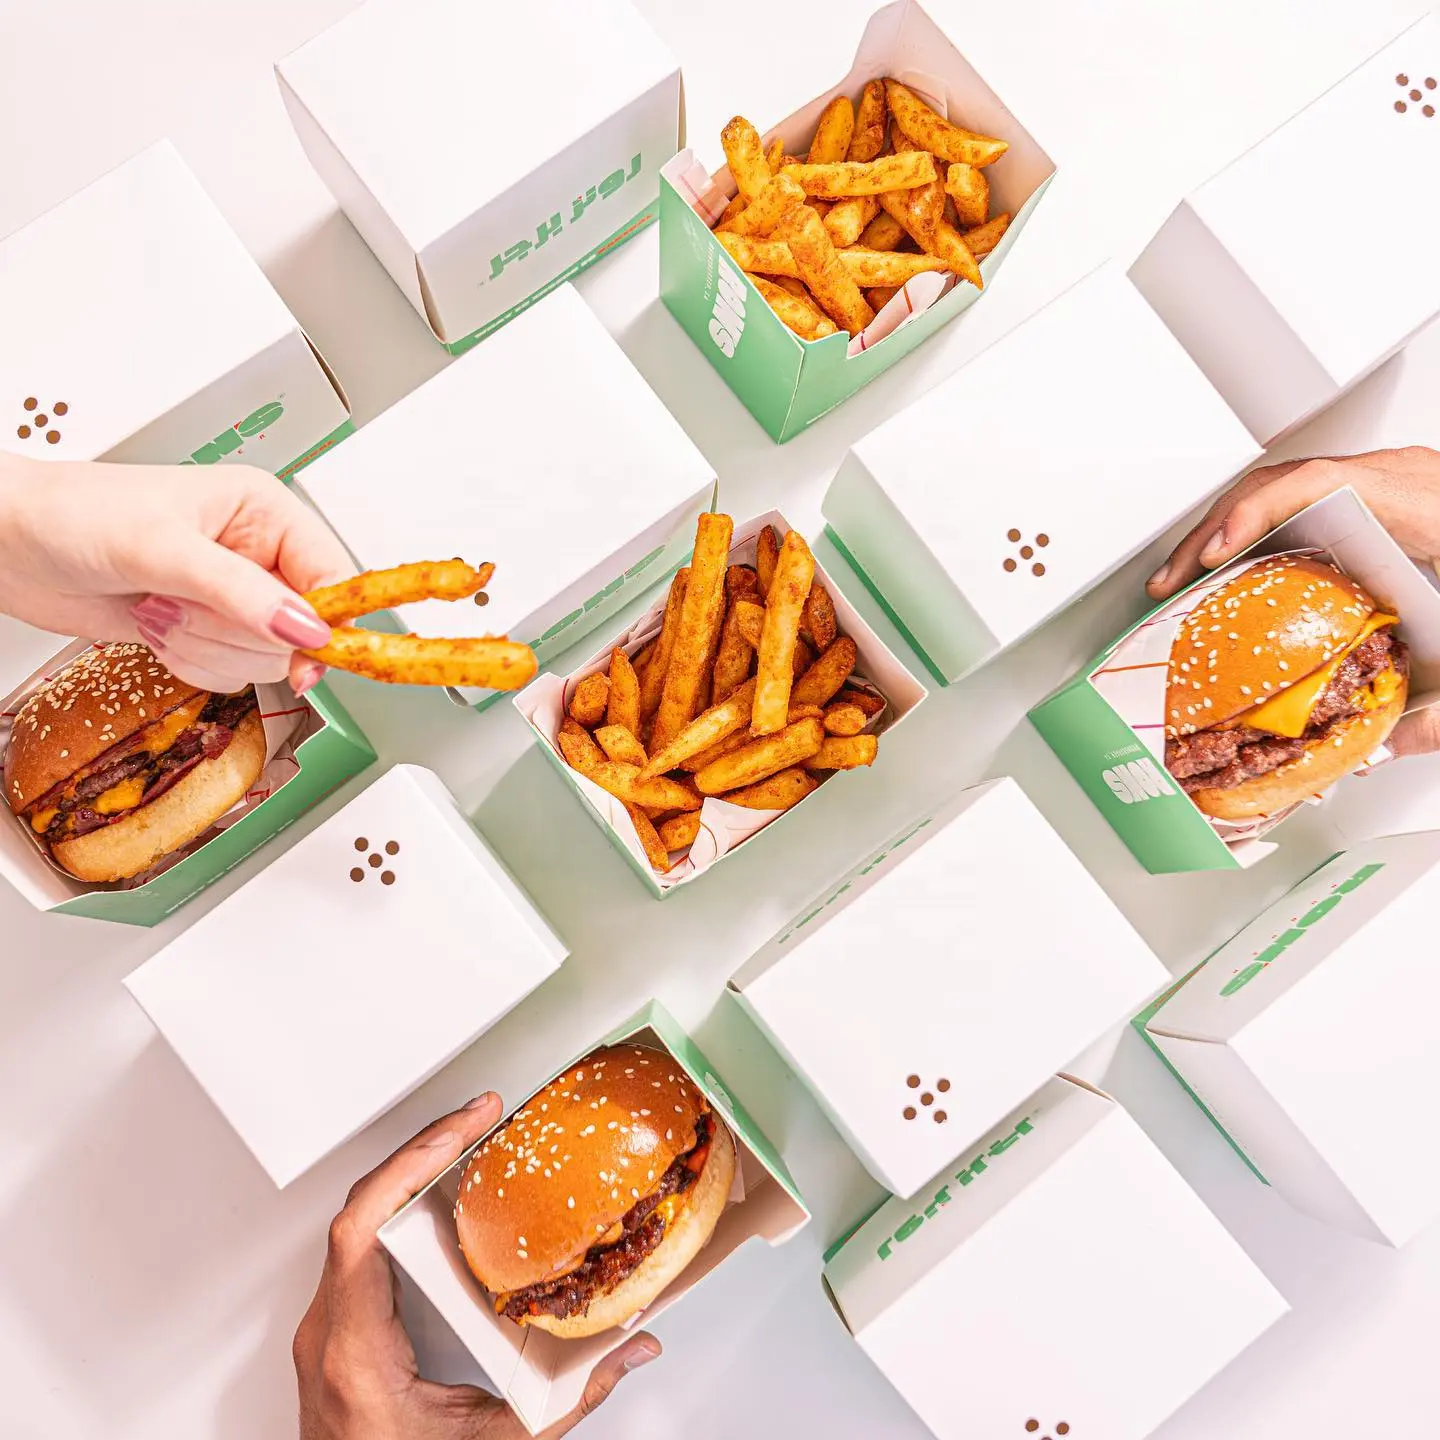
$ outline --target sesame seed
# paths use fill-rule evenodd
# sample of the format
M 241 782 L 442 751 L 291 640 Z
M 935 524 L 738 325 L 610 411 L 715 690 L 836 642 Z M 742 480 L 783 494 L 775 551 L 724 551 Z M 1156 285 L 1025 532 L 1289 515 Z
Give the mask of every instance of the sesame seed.
M 527 1251 L 521 1247 L 516 1252 L 519 1258 L 523 1259 L 528 1258 Z
M 571 1209 L 575 1209 L 575 1201 L 573 1196 L 569 1196 L 567 1199 L 567 1208 Z

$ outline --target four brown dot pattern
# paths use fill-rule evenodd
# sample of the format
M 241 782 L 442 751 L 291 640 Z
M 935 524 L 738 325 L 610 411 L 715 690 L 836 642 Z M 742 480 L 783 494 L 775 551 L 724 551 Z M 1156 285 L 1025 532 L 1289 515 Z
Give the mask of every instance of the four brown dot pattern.
M 1030 574 L 1041 578 L 1047 571 L 1043 563 L 1035 559 L 1037 549 L 1043 549 L 1049 545 L 1050 537 L 1044 533 L 1037 534 L 1032 542 L 1022 543 L 1023 537 L 1022 531 L 1017 528 L 1011 528 L 1007 533 L 1007 539 L 1013 544 L 1019 544 L 1018 559 L 1008 556 L 1003 562 L 1003 568 L 1006 573 L 1014 573 L 1019 567 L 1020 562 L 1034 562 L 1029 564 Z
M 25 397 L 22 407 L 26 418 L 17 428 L 17 437 L 23 441 L 42 434 L 48 444 L 57 444 L 62 437 L 58 428 L 54 428 L 53 421 L 68 414 L 68 404 L 63 401 L 55 401 L 48 413 L 40 411 L 40 402 L 36 396 Z
M 399 853 L 400 847 L 397 841 L 386 841 L 383 847 L 384 855 L 378 850 L 371 851 L 369 839 L 362 837 L 357 837 L 354 842 L 354 847 L 357 852 L 363 853 L 368 852 L 366 863 L 371 870 L 380 870 L 380 882 L 385 886 L 394 885 L 396 878 L 395 874 L 390 868 L 383 868 L 386 864 L 385 856 L 393 857 Z M 350 869 L 349 876 L 354 883 L 362 883 L 366 878 L 366 869 L 358 865 Z
M 1436 114 L 1436 92 L 1440 84 L 1434 76 L 1412 82 L 1411 77 L 1403 73 L 1396 76 L 1396 85 L 1406 92 L 1406 97 L 1395 101 L 1394 108 L 1396 112 L 1403 115 L 1408 112 L 1412 104 L 1420 107 L 1420 113 L 1426 118 L 1434 118 Z
M 1070 1432 L 1070 1427 L 1067 1422 L 1061 1421 L 1054 1428 L 1054 1437 L 1066 1437 Z M 1040 1422 L 1036 1419 L 1032 1418 L 1027 1420 L 1024 1427 L 1027 1434 L 1033 1434 L 1041 1429 Z M 1050 1436 L 1041 1436 L 1041 1440 L 1051 1440 Z
M 918 1097 L 920 1105 L 928 1109 L 935 1104 L 935 1093 L 929 1090 L 923 1090 Z M 922 1082 L 919 1074 L 911 1074 L 906 1081 L 907 1087 L 912 1090 L 921 1090 Z M 933 1109 L 932 1114 L 933 1121 L 938 1124 L 944 1124 L 948 1119 L 948 1113 L 943 1109 Z M 939 1078 L 935 1084 L 935 1091 L 943 1094 L 949 1091 L 952 1083 L 946 1078 Z M 916 1119 L 919 1113 L 914 1105 L 907 1105 L 902 1112 L 904 1119 L 908 1121 Z

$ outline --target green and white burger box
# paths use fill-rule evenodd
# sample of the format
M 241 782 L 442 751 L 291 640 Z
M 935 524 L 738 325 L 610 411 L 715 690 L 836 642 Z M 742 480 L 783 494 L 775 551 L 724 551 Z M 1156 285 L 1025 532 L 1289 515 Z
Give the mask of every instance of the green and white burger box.
M 0 315 L 4 315 L 4 344 L 0 348 L 0 449 L 37 459 L 202 464 L 234 459 L 287 477 L 351 431 L 348 401 L 322 357 L 173 146 L 164 140 L 148 148 L 0 242 Z
M 0 875 L 36 909 L 148 927 L 153 926 L 212 884 L 376 759 L 374 748 L 347 712 L 323 683 L 298 700 L 286 684 L 256 686 L 267 743 L 267 762 L 260 778 L 246 796 L 208 832 L 139 879 L 119 885 L 87 885 L 62 870 L 41 847 L 28 827 L 0 803 Z M 30 694 L 44 681 L 92 647 L 84 640 L 72 642 L 0 698 L 0 757 L 5 752 L 14 718 Z M 0 674 L 0 685 L 14 679 Z
M 1430 940 L 1440 889 L 1440 832 L 1376 838 L 1335 857 L 1260 915 L 1136 1020 L 1137 1028 L 1256 1175 L 1296 1208 L 1315 1218 L 1381 1243 L 1402 1246 L 1440 1214 L 1440 1150 L 1414 1124 L 1436 1092 L 1433 1058 L 1433 1016 L 1440 989 Z
M 1391 356 L 1440 311 L 1440 273 L 1433 256 L 1440 220 L 1440 16 L 1421 20 L 1183 201 L 1135 263 L 1130 275 L 1255 435 L 1267 444 L 1320 411 Z M 1337 177 L 1361 176 L 1374 219 L 1353 258 L 1337 252 L 1334 233 Z
M 789 922 L 732 977 L 729 987 L 877 1180 L 896 1195 L 911 1195 L 1018 1103 L 1169 981 L 1169 974 L 1013 780 L 1006 778 L 965 790 L 955 801 L 911 823 Z M 903 924 L 906 961 L 903 982 L 877 983 L 884 960 L 894 950 L 897 924 Z
M 428 326 L 451 353 L 461 354 L 555 287 L 638 233 L 657 217 L 658 172 L 683 140 L 683 95 L 679 64 L 627 0 L 530 0 L 518 5 L 477 4 L 470 0 L 368 0 L 276 65 L 281 92 L 302 146 L 349 219 Z
M 533 647 L 542 666 L 676 567 L 692 547 L 697 518 L 714 502 L 716 481 L 711 467 L 573 288 L 566 284 L 463 362 L 448 367 L 367 425 L 345 446 L 306 473 L 304 490 L 365 570 L 454 555 L 498 564 L 486 607 L 431 601 L 402 608 L 395 613 L 405 630 L 431 636 L 506 634 Z M 496 691 L 456 692 L 466 702 L 494 702 Z
M 846 1328 L 939 1440 L 1073 1436 L 1073 1440 L 1143 1440 L 1287 1312 L 1288 1305 L 1122 1107 L 1098 1091 L 1063 1076 L 1052 1080 L 910 1200 L 891 1198 L 827 1254 L 823 1281 Z
M 1264 556 L 1299 552 L 1314 554 L 1352 577 L 1401 621 L 1397 632 L 1411 649 L 1409 712 L 1439 701 L 1440 677 L 1440 591 L 1379 524 L 1353 490 L 1348 486 L 1316 502 L 1259 541 L 1234 562 L 1206 576 L 1159 607 L 1099 654 L 1080 674 L 1030 712 L 1030 720 L 1139 861 L 1151 874 L 1246 868 L 1277 848 L 1277 841 L 1264 838 L 1294 810 L 1247 822 L 1210 821 L 1164 769 L 1166 725 L 1179 717 L 1165 715 L 1169 655 L 1184 618 L 1214 591 Z M 1389 751 L 1378 745 L 1373 760 L 1388 758 Z
M 432 772 L 419 767 L 397 765 L 125 979 L 128 990 L 278 1187 L 287 1185 L 414 1090 L 558 969 L 568 952 Z M 284 939 L 266 933 L 266 917 L 284 916 Z
M 781 322 L 711 231 L 737 187 L 726 166 L 712 174 L 686 149 L 663 167 L 660 194 L 661 299 L 761 426 L 777 441 L 788 441 L 890 367 L 980 298 L 982 291 L 939 274 L 917 278 L 854 340 L 843 332 L 812 342 L 802 341 Z M 1055 174 L 1055 164 L 920 5 L 911 0 L 897 0 L 872 14 L 846 77 L 765 133 L 765 143 L 781 136 L 788 154 L 807 153 L 823 106 L 840 94 L 857 101 L 867 81 L 888 76 L 903 82 L 955 122 L 1009 142 L 1009 152 L 987 169 L 993 213 L 1008 212 L 1014 217 L 999 245 L 979 263 L 988 289 Z M 803 39 L 812 60 L 826 44 L 825 27 L 806 26 Z M 846 61 L 837 53 L 836 70 Z
M 1119 268 L 1109 264 L 1092 273 L 914 404 L 867 435 L 849 451 L 821 504 L 830 531 L 942 684 L 955 681 L 1020 640 L 1071 604 L 1261 455 L 1260 447 Z M 1035 396 L 1044 396 L 1044 414 L 1037 422 Z
M 569 675 L 543 674 L 513 699 L 516 707 L 532 729 L 542 751 L 577 794 L 592 819 L 622 853 L 653 896 L 662 899 L 711 870 L 751 838 L 783 822 L 794 811 L 761 811 L 733 805 L 712 796 L 704 801 L 699 835 L 686 856 L 663 876 L 652 869 L 624 804 L 570 767 L 559 751 L 558 736 L 576 686 L 587 676 L 608 669 L 612 652 L 617 647 L 634 656 L 659 634 L 668 595 L 661 593 L 650 608 L 620 633 L 612 636 Z M 929 692 L 854 609 L 841 581 L 816 558 L 813 582 L 826 587 L 834 603 L 839 634 L 855 641 L 858 659 L 850 683 L 880 693 L 888 706 L 870 721 L 865 732 L 882 736 L 876 766 L 884 765 L 885 733 L 902 723 Z M 778 511 L 735 523 L 729 565 L 755 565 L 758 533 L 769 524 L 783 536 L 791 527 Z M 821 803 L 832 789 L 865 782 L 862 772 L 839 772 L 799 804 Z
M 569 1340 L 521 1327 L 496 1314 L 487 1294 L 470 1273 L 457 1242 L 454 1208 L 461 1198 L 459 1182 L 473 1149 L 438 1177 L 380 1229 L 379 1238 L 391 1256 L 450 1327 L 533 1436 L 578 1405 L 591 1371 L 599 1360 L 625 1342 L 635 1327 L 616 1328 L 586 1339 Z M 726 1087 L 688 1035 L 658 1003 L 650 1003 L 558 1068 L 537 1073 L 523 1093 L 536 1093 L 594 1049 L 628 1043 L 667 1051 L 736 1137 L 737 1169 L 730 1200 L 707 1247 L 634 1323 L 647 1324 L 680 1300 L 749 1241 L 762 1238 L 772 1247 L 788 1241 L 809 1221 L 809 1212 L 776 1149 Z

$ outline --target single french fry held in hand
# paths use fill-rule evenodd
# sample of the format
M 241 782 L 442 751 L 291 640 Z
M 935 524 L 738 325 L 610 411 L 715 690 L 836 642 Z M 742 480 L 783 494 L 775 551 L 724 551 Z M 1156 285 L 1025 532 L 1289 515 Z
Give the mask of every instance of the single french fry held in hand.
M 672 818 L 663 822 L 658 828 L 659 839 L 669 853 L 685 849 L 694 843 L 700 828 L 700 812 L 693 811 Z
M 768 592 L 774 573 L 780 546 L 780 539 L 773 526 L 766 526 L 762 528 L 757 537 L 756 569 L 760 596 L 764 597 Z
M 624 650 L 617 647 L 612 652 L 609 674 L 609 691 L 606 718 L 608 724 L 622 726 L 638 737 L 640 727 L 640 682 L 632 662 Z
M 882 207 L 881 211 L 863 230 L 857 243 L 863 248 L 872 251 L 895 251 L 908 239 L 904 227 Z
M 768 236 L 785 214 L 805 201 L 805 193 L 794 181 L 783 175 L 777 175 L 768 181 L 753 201 L 739 214 L 723 226 L 726 232 L 744 236 Z
M 536 674 L 537 661 L 530 647 L 501 638 L 431 638 L 414 635 L 398 636 L 343 626 L 332 629 L 329 645 L 301 652 L 320 663 L 383 683 L 489 689 L 511 691 L 524 687 Z
M 878 195 L 867 195 L 850 198 L 836 202 L 825 215 L 824 222 L 834 245 L 839 249 L 856 244 L 865 228 L 880 211 Z
M 883 712 L 887 703 L 883 697 L 870 691 L 852 687 L 846 687 L 837 694 L 835 704 L 853 706 L 861 710 L 868 720 Z
M 805 282 L 825 313 L 852 336 L 858 334 L 873 318 L 873 314 L 856 284 L 843 268 L 821 220 L 812 210 L 802 207 L 787 216 L 776 229 L 775 238 L 785 242 L 794 258 L 799 277 Z
M 977 258 L 990 254 L 996 247 L 1008 228 L 1012 218 L 1009 213 L 1003 213 L 992 218 L 984 224 L 966 232 L 963 238 L 966 245 Z
M 945 161 L 982 167 L 993 163 L 1006 153 L 1009 147 L 1005 141 L 973 132 L 955 125 L 940 115 L 907 87 L 888 78 L 885 83 L 890 113 L 900 131 L 922 149 Z
M 418 562 L 382 570 L 367 571 L 335 584 L 310 591 L 303 596 L 323 621 L 334 626 L 348 623 L 360 617 L 429 599 L 453 601 L 470 597 L 483 590 L 493 577 L 495 566 L 489 562 L 475 568 L 459 559 L 441 561 Z
M 809 666 L 796 682 L 791 694 L 791 703 L 826 705 L 833 698 L 853 672 L 858 657 L 854 641 L 849 636 L 841 636 Z
M 761 275 L 751 274 L 749 278 L 777 316 L 791 331 L 804 340 L 813 341 L 838 333 L 836 324 L 826 315 L 806 300 L 798 298 Z
M 641 719 L 644 724 L 653 718 L 659 706 L 667 673 L 669 669 L 690 571 L 688 567 L 681 567 L 674 577 L 668 595 L 661 628 L 641 682 Z
M 713 706 L 692 721 L 663 749 L 657 750 L 641 772 L 644 779 L 662 775 L 680 767 L 691 757 L 749 726 L 756 683 L 748 679 L 727 699 Z
M 762 736 L 781 731 L 786 725 L 794 677 L 794 659 L 801 619 L 814 577 L 814 557 L 803 537 L 793 530 L 784 537 L 768 592 L 760 642 L 757 652 L 757 678 L 751 726 L 751 735 Z
M 584 772 L 587 778 L 626 804 L 659 808 L 663 811 L 689 811 L 699 809 L 703 802 L 701 796 L 683 783 L 663 777 L 639 781 L 639 766 L 606 760 Z
M 831 735 L 825 737 L 819 749 L 803 762 L 807 768 L 814 770 L 839 770 L 866 767 L 873 763 L 878 752 L 878 739 L 875 735 L 861 734 L 849 737 Z
M 868 722 L 865 712 L 855 705 L 835 703 L 824 712 L 824 724 L 828 735 L 849 736 L 858 735 L 865 727 Z
M 577 683 L 569 705 L 569 715 L 579 724 L 591 730 L 604 721 L 608 707 L 610 691 L 610 681 L 604 673 L 597 673 L 584 678 Z
M 887 104 L 884 81 L 879 79 L 866 82 L 855 116 L 854 127 L 846 159 L 858 162 L 867 162 L 878 158 L 885 146 L 887 127 Z
M 838 620 L 833 600 L 826 588 L 817 582 L 812 584 L 801 615 L 800 632 L 803 638 L 819 651 L 827 650 L 838 636 Z
M 594 738 L 609 760 L 637 766 L 643 768 L 648 764 L 648 757 L 643 746 L 634 733 L 622 725 L 612 723 L 600 726 L 594 732 Z
M 754 126 L 742 117 L 736 116 L 724 127 L 721 138 L 726 160 L 741 197 L 750 205 L 773 175 L 759 136 Z
M 819 787 L 820 782 L 803 767 L 797 766 L 778 773 L 755 784 L 730 792 L 723 797 L 725 802 L 756 810 L 788 810 Z
M 607 759 L 605 753 L 587 730 L 567 715 L 562 723 L 558 738 L 558 744 L 562 755 L 570 767 L 583 774 L 589 774 Z
M 810 164 L 832 163 L 846 160 L 855 128 L 856 118 L 854 107 L 848 97 L 841 95 L 831 100 L 821 113 L 808 157 Z
M 908 189 L 931 182 L 936 178 L 934 157 L 924 149 L 877 158 L 867 162 L 842 161 L 825 164 L 798 164 L 785 166 L 782 172 L 801 186 L 809 197 L 824 199 L 836 199 Z
M 841 263 L 853 281 L 860 287 L 880 286 L 898 288 L 920 273 L 944 271 L 948 268 L 943 260 L 931 254 L 898 253 L 893 251 L 871 251 L 857 246 L 838 252 Z
M 641 807 L 627 803 L 626 809 L 646 854 L 647 859 L 652 868 L 661 873 L 666 873 L 673 867 L 668 851 L 650 818 Z
M 776 732 L 757 738 L 694 774 L 696 789 L 703 795 L 723 796 L 734 790 L 754 783 L 791 766 L 803 763 L 820 750 L 825 738 L 822 721 L 810 718 Z
M 945 189 L 954 203 L 958 225 L 964 230 L 983 225 L 989 214 L 989 182 L 983 170 L 963 162 L 950 164 L 945 181 Z

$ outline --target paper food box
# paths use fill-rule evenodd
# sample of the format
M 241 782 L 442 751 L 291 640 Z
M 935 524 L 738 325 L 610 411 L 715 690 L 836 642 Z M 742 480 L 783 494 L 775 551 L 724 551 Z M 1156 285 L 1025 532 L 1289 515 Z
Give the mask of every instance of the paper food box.
M 1285 1314 L 1285 1302 L 1124 1109 L 1102 1093 L 1060 1076 L 973 1146 L 912 1200 L 890 1199 L 827 1254 L 823 1281 L 846 1328 L 939 1440 L 1005 1437 L 1142 1440 Z
M 1166 695 L 1171 648 L 1185 618 L 1217 589 L 1263 556 L 1308 553 L 1353 577 L 1400 622 L 1397 632 L 1410 648 L 1410 710 L 1422 709 L 1440 697 L 1430 693 L 1440 684 L 1440 591 L 1375 520 L 1353 489 L 1346 487 L 1309 506 L 1256 544 L 1235 561 L 1206 576 L 1162 605 L 1106 649 L 1078 676 L 1029 713 L 1031 721 L 1139 861 L 1151 873 L 1244 868 L 1276 849 L 1277 841 L 1266 838 L 1295 808 L 1246 822 L 1213 821 L 1202 813 L 1165 769 Z
M 1402 1246 L 1440 1213 L 1440 1153 L 1414 1132 L 1415 1111 L 1435 1092 L 1432 1040 L 1434 1002 L 1440 995 L 1430 940 L 1440 889 L 1440 833 L 1427 832 L 1373 840 L 1335 857 L 1258 917 L 1136 1020 L 1138 1029 L 1256 1175 L 1297 1208 L 1313 1217 L 1383 1243 Z
M 737 189 L 727 166 L 713 173 L 686 149 L 662 169 L 660 197 L 661 299 L 764 429 L 778 442 L 790 439 L 884 371 L 980 298 L 981 290 L 939 275 L 917 277 L 853 340 L 843 330 L 815 341 L 803 341 L 782 322 L 711 231 Z M 889 77 L 902 82 L 955 123 L 1007 141 L 1008 153 L 987 168 L 992 214 L 1009 213 L 1012 219 L 1000 243 L 979 261 L 986 287 L 994 280 L 1055 172 L 1054 163 L 915 0 L 899 0 L 876 11 L 862 36 L 848 75 L 763 134 L 766 145 L 779 136 L 790 156 L 807 154 L 822 109 L 838 94 L 857 102 L 867 80 Z
M 393 768 L 128 977 L 127 988 L 277 1186 L 284 1187 L 419 1086 L 558 969 L 568 951 L 431 771 L 406 764 Z
M 1261 449 L 1119 268 L 1109 264 L 1090 275 L 917 402 L 854 445 L 821 503 L 830 533 L 868 582 L 941 683 L 954 681 L 1017 642 L 1067 607 L 1261 455 Z M 1034 424 L 1034 396 L 1045 395 L 1045 424 Z M 956 416 L 964 414 L 964 443 L 956 444 Z
M 233 459 L 288 476 L 346 436 L 351 428 L 347 398 L 317 350 L 172 145 L 160 141 L 0 242 L 0 308 L 6 341 L 0 349 L 0 449 L 36 459 L 208 464 Z
M 514 6 L 477 5 L 467 0 L 368 0 L 276 65 L 283 100 L 307 155 L 349 219 L 438 339 L 455 355 L 476 344 L 544 294 L 614 249 L 656 219 L 659 169 L 683 140 L 683 99 L 679 64 L 626 0 L 543 0 Z
M 576 688 L 585 677 L 608 670 L 615 647 L 634 657 L 659 635 L 668 595 L 661 591 L 649 609 L 620 633 L 612 635 L 569 675 L 543 674 L 515 698 L 514 703 L 531 728 L 543 752 L 582 801 L 588 814 L 630 863 L 652 894 L 661 900 L 714 867 L 745 842 L 781 823 L 791 811 L 754 810 L 708 796 L 700 812 L 700 830 L 694 843 L 666 874 L 653 871 L 625 804 L 570 767 L 559 750 L 558 735 Z M 901 723 L 929 692 L 880 639 L 847 599 L 840 579 L 816 560 L 813 583 L 826 587 L 835 605 L 838 633 L 855 641 L 858 660 L 849 684 L 883 697 L 886 707 L 867 722 L 866 732 L 880 736 L 878 765 L 884 763 L 885 733 Z M 759 532 L 769 524 L 782 535 L 791 527 L 777 511 L 735 524 L 729 564 L 754 566 Z M 830 785 L 844 785 L 851 776 L 838 774 L 798 805 L 817 800 Z
M 1337 85 L 1186 198 L 1131 268 L 1132 278 L 1253 432 L 1267 444 L 1320 411 L 1396 352 L 1440 310 L 1440 273 L 1434 263 L 1433 242 L 1440 217 L 1440 19 L 1433 14 L 1415 24 Z M 1333 233 L 1337 176 L 1362 175 L 1369 200 L 1390 218 L 1367 228 L 1364 245 L 1351 264 L 1337 257 Z
M 729 987 L 879 1182 L 896 1195 L 910 1196 L 1013 1107 L 1167 982 L 1169 974 L 1013 780 L 1001 779 L 964 791 L 957 800 L 909 825 L 801 912 L 734 974 Z M 903 916 L 907 957 L 903 980 L 884 984 L 879 964 L 891 951 Z
M 42 848 L 28 826 L 0 803 L 0 874 L 36 909 L 150 927 L 164 918 L 229 871 L 376 758 L 368 739 L 323 683 L 298 700 L 287 684 L 255 686 L 267 742 L 266 765 L 259 780 L 236 806 L 203 835 L 136 880 L 113 885 L 86 884 L 63 871 Z M 17 715 L 33 691 L 62 668 L 93 648 L 90 641 L 74 641 L 0 698 L 0 756 L 4 756 Z M 165 706 L 164 694 L 155 695 L 156 705 Z M 0 683 L 9 684 L 13 677 L 0 676 Z
M 353 441 L 306 473 L 304 489 L 365 570 L 460 553 L 475 563 L 492 559 L 498 565 L 484 608 L 431 600 L 395 612 L 405 630 L 428 636 L 507 634 L 532 646 L 542 666 L 678 565 L 692 544 L 696 520 L 715 500 L 715 473 L 575 290 L 567 284 L 465 362 L 448 367 L 363 428 Z M 462 691 L 465 701 L 494 701 L 495 691 Z
M 532 1095 L 593 1050 L 627 1042 L 668 1052 L 736 1137 L 737 1168 L 730 1201 L 708 1245 L 674 1282 L 629 1325 L 576 1341 L 522 1327 L 496 1313 L 491 1299 L 471 1274 L 458 1245 L 454 1213 L 460 1180 L 474 1148 L 438 1177 L 380 1229 L 379 1237 L 388 1252 L 445 1320 L 531 1434 L 537 1434 L 574 1408 L 596 1363 L 689 1292 L 747 1242 L 761 1237 L 772 1247 L 789 1240 L 809 1221 L 809 1213 L 778 1152 L 724 1085 L 691 1039 L 659 1004 L 652 1002 L 559 1068 L 536 1074 Z

